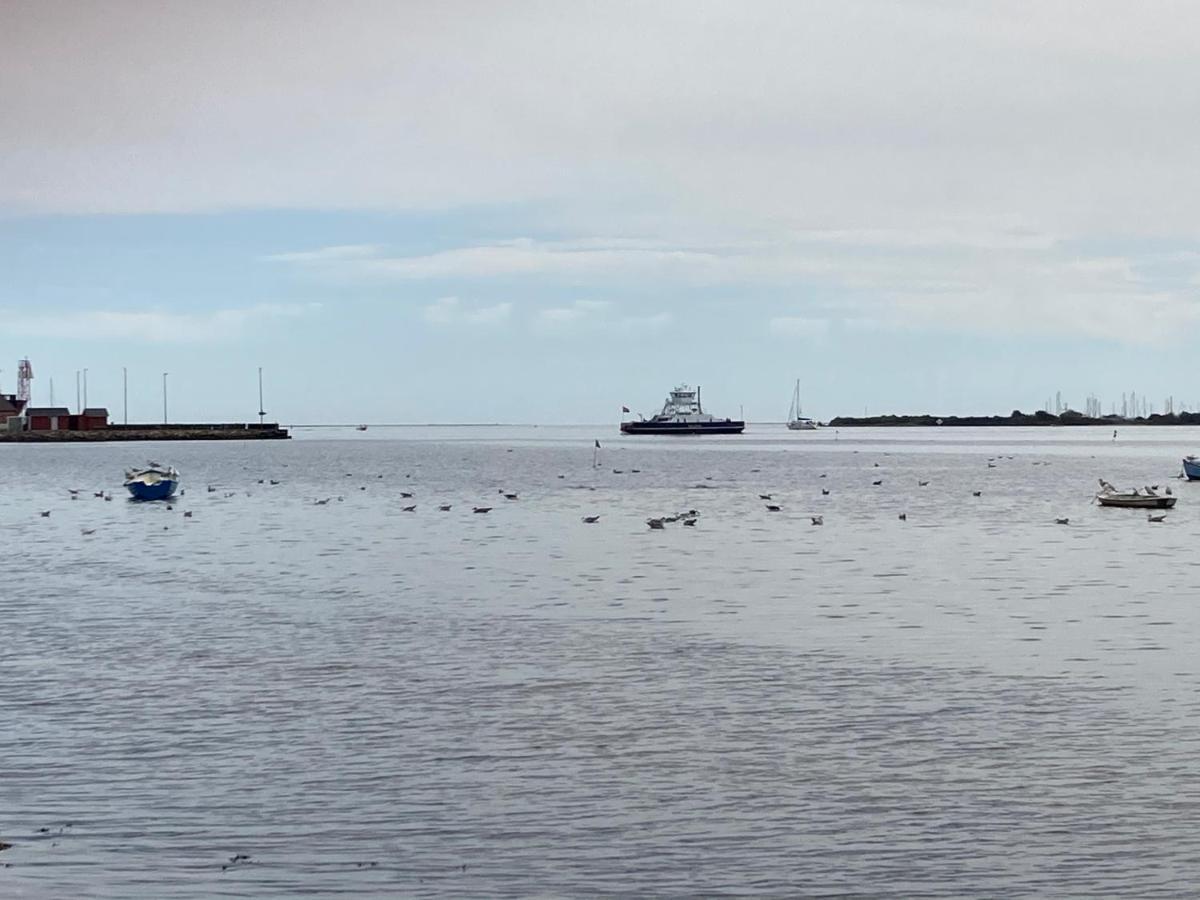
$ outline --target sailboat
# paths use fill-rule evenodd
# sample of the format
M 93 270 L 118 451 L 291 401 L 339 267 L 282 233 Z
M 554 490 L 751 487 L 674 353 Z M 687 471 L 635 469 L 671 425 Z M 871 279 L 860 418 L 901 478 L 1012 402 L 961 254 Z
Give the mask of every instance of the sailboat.
M 817 423 L 812 419 L 803 417 L 801 413 L 800 392 L 800 383 L 797 379 L 788 417 L 787 426 L 789 430 L 817 430 Z

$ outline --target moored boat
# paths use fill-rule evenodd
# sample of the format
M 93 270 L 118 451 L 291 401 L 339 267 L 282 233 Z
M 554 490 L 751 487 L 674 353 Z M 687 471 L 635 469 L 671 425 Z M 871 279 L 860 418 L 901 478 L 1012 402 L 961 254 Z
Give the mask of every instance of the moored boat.
M 797 378 L 788 416 L 787 426 L 788 430 L 817 430 L 817 424 L 814 420 L 803 416 L 800 401 L 800 383 Z
M 1184 474 L 1188 480 L 1200 480 L 1200 459 L 1194 456 L 1190 455 L 1182 459 L 1183 470 Z
M 126 470 L 124 485 L 135 500 L 153 501 L 169 499 L 175 492 L 179 483 L 179 473 L 172 467 L 163 467 L 153 464 L 145 468 Z
M 665 402 L 661 412 L 651 418 L 621 423 L 620 430 L 625 434 L 682 435 L 713 434 L 741 434 L 745 427 L 743 420 L 722 419 L 704 412 L 701 405 L 699 387 L 693 390 L 686 385 L 680 385 L 671 391 Z
M 1118 491 L 1112 484 L 1100 479 L 1101 489 L 1096 495 L 1096 499 L 1101 506 L 1124 508 L 1149 509 L 1171 509 L 1176 505 L 1177 498 L 1169 494 L 1159 494 L 1152 488 L 1134 489 L 1130 491 Z

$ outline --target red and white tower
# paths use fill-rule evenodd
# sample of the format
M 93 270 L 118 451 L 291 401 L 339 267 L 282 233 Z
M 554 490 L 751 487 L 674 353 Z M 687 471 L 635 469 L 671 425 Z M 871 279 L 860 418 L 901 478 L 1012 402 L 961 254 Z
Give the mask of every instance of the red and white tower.
M 26 406 L 31 402 L 31 382 L 33 378 L 33 373 L 30 361 L 26 358 L 18 361 L 17 377 L 18 377 L 17 391 L 16 396 L 18 401 L 23 401 Z

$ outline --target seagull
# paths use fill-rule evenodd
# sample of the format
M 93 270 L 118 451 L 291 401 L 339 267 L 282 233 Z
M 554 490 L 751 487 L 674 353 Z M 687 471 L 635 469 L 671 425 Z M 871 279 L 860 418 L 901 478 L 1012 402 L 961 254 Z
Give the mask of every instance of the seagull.
M 319 499 L 314 501 L 314 505 L 325 505 L 329 503 L 329 497 L 324 499 Z
M 439 511 L 447 512 L 451 510 L 452 506 L 451 504 L 443 504 L 438 507 Z
M 685 518 L 683 521 L 683 525 L 688 526 L 696 526 L 697 518 Z
M 630 470 L 631 473 L 639 474 L 642 470 L 638 469 L 635 468 Z
M 881 478 L 880 480 L 876 480 L 872 482 L 873 486 L 881 486 L 883 482 Z
M 1069 518 L 1063 517 L 1055 518 L 1055 524 L 1062 525 L 1069 525 Z
M 600 519 L 600 515 L 592 515 L 588 516 L 583 516 L 581 521 L 587 524 L 593 524 L 597 523 Z
M 921 487 L 927 486 L 930 482 L 927 480 L 919 480 L 918 482 L 918 486 Z
M 1153 523 L 1160 523 L 1164 522 L 1166 518 L 1165 514 L 1156 515 L 1148 514 L 1147 521 Z
M 518 493 L 503 493 L 504 498 L 507 500 L 518 500 Z
M 820 475 L 819 478 L 825 478 L 828 476 L 824 473 Z
M 759 499 L 768 501 L 773 499 L 772 494 L 758 494 Z
M 208 493 L 212 493 L 216 491 L 216 487 L 212 485 L 208 485 L 207 487 L 207 491 Z
M 622 474 L 622 470 L 617 469 L 613 469 L 612 472 L 614 474 Z
M 93 496 L 97 498 L 100 498 L 104 496 L 104 491 L 102 490 L 97 492 L 96 493 L 95 491 Z
M 414 494 L 411 492 L 401 492 L 399 497 L 409 499 L 414 497 Z
M 810 516 L 812 526 L 823 526 L 823 516 L 818 515 L 816 516 Z
M 651 518 L 646 520 L 647 525 L 652 529 L 664 529 L 665 525 L 665 519 L 661 518 Z
M 982 492 L 980 491 L 973 491 L 971 496 L 977 497 L 981 497 Z
M 821 492 L 823 496 L 826 496 L 830 494 L 830 492 L 828 489 L 822 488 Z
M 776 504 L 766 504 L 766 511 L 777 512 L 781 511 L 781 506 Z
M 183 512 L 183 517 L 186 518 L 192 518 L 193 514 L 191 510 L 190 510 Z
M 480 514 L 485 514 L 491 511 L 492 507 L 473 507 L 473 513 Z
M 272 479 L 268 481 L 270 485 L 279 485 L 280 483 L 278 480 Z
M 416 504 L 402 507 L 402 511 L 409 512 L 415 512 L 416 508 Z
M 898 515 L 899 520 L 903 521 L 907 521 L 907 514 L 903 512 Z
M 43 517 L 48 517 L 52 514 L 50 510 L 40 511 L 40 516 Z

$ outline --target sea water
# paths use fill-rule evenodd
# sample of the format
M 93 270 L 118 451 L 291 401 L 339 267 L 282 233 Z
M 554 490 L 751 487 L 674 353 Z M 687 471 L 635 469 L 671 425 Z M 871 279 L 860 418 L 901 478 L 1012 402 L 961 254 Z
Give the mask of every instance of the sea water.
M 803 433 L 763 425 L 731 438 L 618 438 L 609 427 L 298 430 L 292 442 L 0 446 L 0 841 L 0 897 L 195 898 L 247 896 L 492 897 L 830 895 L 853 897 L 1189 896 L 1199 882 L 1200 630 L 1200 486 L 1177 480 L 1180 457 L 1200 446 L 1200 430 L 1177 428 L 1067 429 L 845 429 Z M 1124 487 L 1156 484 L 1180 497 L 1164 524 L 1091 502 L 1099 477 Z M 121 472 L 150 458 L 181 469 L 185 493 L 171 504 L 130 502 L 121 492 Z M 645 519 L 694 509 L 697 524 L 648 529 Z

